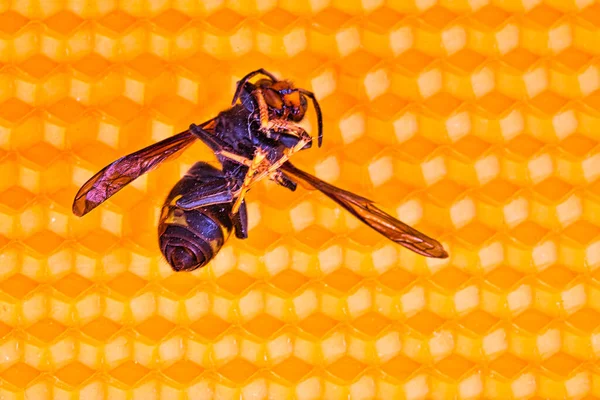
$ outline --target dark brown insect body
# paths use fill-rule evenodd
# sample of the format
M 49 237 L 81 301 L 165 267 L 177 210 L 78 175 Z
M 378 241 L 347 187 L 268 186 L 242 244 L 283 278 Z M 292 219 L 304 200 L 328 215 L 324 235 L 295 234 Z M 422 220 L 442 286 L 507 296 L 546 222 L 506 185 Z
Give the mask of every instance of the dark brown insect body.
M 174 270 L 189 270 L 201 267 L 207 263 L 216 255 L 230 235 L 234 229 L 238 238 L 247 238 L 246 211 L 245 205 L 232 219 L 231 213 L 232 201 L 213 203 L 194 209 L 184 209 L 176 205 L 178 199 L 195 190 L 208 187 L 213 183 L 224 178 L 223 172 L 204 162 L 197 162 L 174 187 L 169 194 L 163 206 L 158 228 L 160 250 Z
M 293 86 L 290 82 L 277 80 L 273 75 L 261 69 L 250 73 L 238 83 L 232 107 L 199 126 L 191 125 L 188 130 L 117 160 L 100 171 L 84 184 L 75 197 L 73 211 L 75 215 L 82 216 L 96 207 L 139 176 L 155 168 L 163 162 L 176 156 L 199 138 L 214 151 L 222 168 L 218 169 L 203 162 L 196 163 L 171 191 L 163 206 L 159 224 L 159 242 L 161 251 L 173 269 L 190 271 L 203 266 L 215 256 L 233 231 L 238 238 L 246 238 L 248 234 L 245 194 L 255 183 L 268 177 L 287 189 L 296 190 L 297 181 L 302 181 L 325 194 L 365 223 L 391 240 L 425 256 L 443 258 L 448 256 L 441 244 L 382 211 L 369 200 L 338 188 L 294 167 L 288 160 L 294 153 L 311 147 L 312 138 L 295 123 L 303 119 L 308 107 L 307 97 L 313 100 L 318 119 L 318 145 L 322 143 L 322 121 L 320 108 L 312 93 Z M 250 84 L 249 79 L 258 74 L 269 77 Z

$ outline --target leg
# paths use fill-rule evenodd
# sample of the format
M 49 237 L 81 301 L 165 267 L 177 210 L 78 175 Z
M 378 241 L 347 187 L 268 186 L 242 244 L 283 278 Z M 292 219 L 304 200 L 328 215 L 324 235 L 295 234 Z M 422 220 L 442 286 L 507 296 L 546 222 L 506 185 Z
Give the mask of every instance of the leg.
M 274 75 L 262 68 L 258 69 L 249 73 L 239 81 L 238 81 L 235 93 L 232 102 L 233 106 L 237 101 L 240 96 L 242 90 L 248 80 L 257 75 L 260 74 L 264 75 L 271 79 L 274 83 L 278 81 Z
M 237 204 L 234 208 L 234 213 L 240 205 L 243 198 L 253 180 L 253 176 L 266 156 L 266 153 L 261 150 L 258 151 L 259 156 L 252 160 L 227 150 L 228 146 L 219 139 L 203 129 L 193 124 L 189 128 L 194 134 L 214 151 L 216 155 L 225 157 L 239 164 L 247 166 L 249 170 L 246 175 L 245 180 L 249 187 L 243 187 L 243 190 L 238 198 Z M 290 189 L 289 183 L 274 179 L 277 182 Z M 269 174 L 261 176 L 264 177 Z M 296 146 L 300 143 L 299 141 Z
M 314 94 L 314 93 L 311 92 L 304 89 L 299 89 L 300 92 L 308 97 L 312 100 L 317 116 L 318 128 L 318 147 L 321 147 L 323 138 L 323 129 L 322 114 L 320 106 Z
M 229 203 L 233 201 L 235 188 L 233 181 L 223 178 L 217 178 L 215 179 L 195 186 L 193 190 L 187 192 L 176 199 L 176 205 L 185 210 L 191 210 L 211 205 L 218 204 Z
M 228 145 L 218 138 L 210 133 L 194 124 L 191 124 L 189 130 L 196 136 L 209 147 L 214 151 L 215 155 L 224 157 L 243 165 L 249 166 L 251 162 L 250 160 L 231 151 Z
M 244 239 L 248 237 L 248 224 L 247 215 L 246 202 L 242 201 L 241 205 L 238 212 L 234 215 L 232 219 L 234 224 L 235 232 L 237 238 Z
M 307 143 L 302 138 L 295 147 L 285 150 L 284 155 L 279 159 L 273 163 L 265 170 L 261 172 L 255 177 L 252 180 L 249 184 L 248 189 L 256 183 L 265 177 L 270 176 L 278 170 L 283 164 L 289 160 L 292 155 L 301 150 L 302 150 Z
M 273 181 L 277 182 L 280 185 L 292 191 L 296 190 L 297 186 L 296 182 L 293 181 L 282 172 L 279 170 L 277 170 L 271 174 L 270 177 Z
M 267 153 L 261 149 L 257 147 L 254 157 L 250 166 L 244 178 L 243 183 L 236 200 L 232 208 L 232 214 L 236 214 L 241 204 L 244 199 L 244 197 L 250 186 L 250 184 L 254 182 L 254 176 L 260 166 L 265 158 Z

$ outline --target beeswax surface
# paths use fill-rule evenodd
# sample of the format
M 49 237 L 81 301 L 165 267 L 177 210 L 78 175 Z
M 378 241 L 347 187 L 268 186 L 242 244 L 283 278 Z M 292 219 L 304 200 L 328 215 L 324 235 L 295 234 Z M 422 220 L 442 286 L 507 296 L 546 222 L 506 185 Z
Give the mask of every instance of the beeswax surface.
M 265 0 L 13 1 L 0 2 L 0 398 L 5 399 L 449 399 L 588 399 L 600 397 L 600 145 L 600 4 L 591 0 L 348 0 Z M 264 181 L 248 194 L 250 229 L 248 240 L 231 239 L 209 266 L 192 273 L 174 273 L 160 256 L 156 230 L 160 206 L 171 187 L 196 160 L 215 161 L 209 150 L 198 142 L 178 159 L 139 179 L 82 219 L 71 214 L 71 204 L 78 187 L 109 162 L 202 122 L 229 106 L 237 79 L 260 66 L 315 93 L 321 103 L 325 127 L 324 144 L 294 156 L 294 164 L 334 184 L 376 201 L 387 211 L 444 243 L 451 256 L 445 260 L 429 260 L 402 248 L 366 228 L 318 192 L 300 188 L 294 193 Z M 317 121 L 311 108 L 304 126 L 314 135 Z

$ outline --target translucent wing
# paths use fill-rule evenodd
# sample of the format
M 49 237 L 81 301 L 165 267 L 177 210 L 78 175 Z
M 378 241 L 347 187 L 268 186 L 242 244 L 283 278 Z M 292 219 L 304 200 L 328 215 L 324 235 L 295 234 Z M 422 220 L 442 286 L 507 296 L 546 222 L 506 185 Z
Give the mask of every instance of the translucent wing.
M 140 176 L 152 170 L 164 161 L 176 157 L 183 150 L 193 143 L 198 138 L 189 130 L 178 134 L 121 158 L 110 164 L 97 173 L 82 186 L 75 197 L 72 208 L 74 215 L 83 216 Z
M 370 200 L 339 188 L 325 182 L 316 177 L 297 168 L 287 161 L 280 169 L 292 176 L 299 179 L 320 191 L 343 207 L 363 222 L 381 234 L 393 241 L 423 256 L 439 258 L 446 258 L 448 254 L 440 243 L 395 218 L 381 210 Z

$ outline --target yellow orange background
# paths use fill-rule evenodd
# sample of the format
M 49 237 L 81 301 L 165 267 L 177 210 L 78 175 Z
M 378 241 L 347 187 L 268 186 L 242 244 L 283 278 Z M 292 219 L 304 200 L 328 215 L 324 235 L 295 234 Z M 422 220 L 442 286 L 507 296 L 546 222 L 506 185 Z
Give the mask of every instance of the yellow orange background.
M 502 1 L 474 0 L 309 0 L 13 1 L 0 2 L 0 399 L 205 399 L 209 398 L 352 399 L 551 399 L 600 397 L 600 179 L 600 5 L 592 0 Z M 332 183 L 376 200 L 388 211 L 443 242 L 450 253 L 448 260 L 429 260 L 405 250 L 364 227 L 319 193 L 300 188 L 294 194 L 267 182 L 249 192 L 250 238 L 243 241 L 232 238 L 211 265 L 193 273 L 173 273 L 160 255 L 155 234 L 159 208 L 169 189 L 195 160 L 215 160 L 202 144 L 134 183 L 84 218 L 73 217 L 70 204 L 79 186 L 110 161 L 209 119 L 228 107 L 237 79 L 259 66 L 317 93 L 326 120 L 324 145 L 295 156 L 296 165 Z M 314 134 L 315 120 L 312 112 L 305 125 Z

